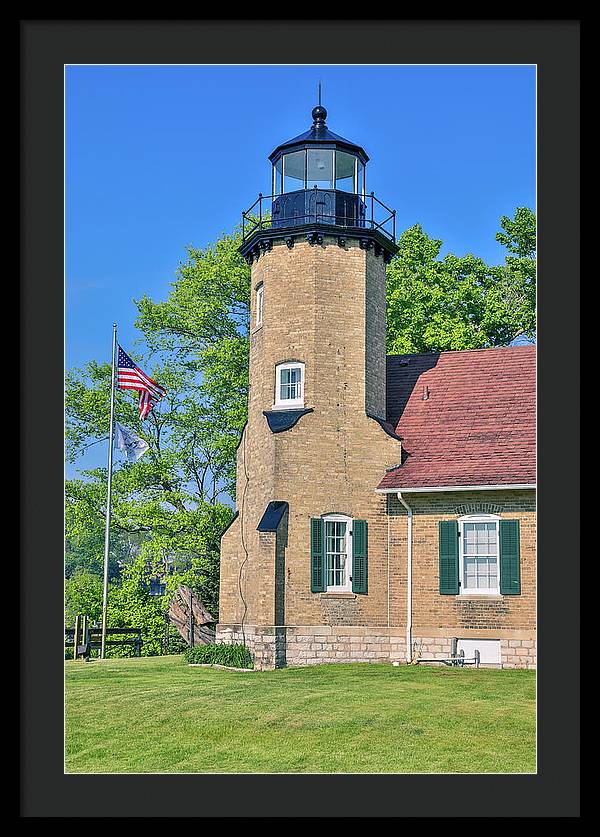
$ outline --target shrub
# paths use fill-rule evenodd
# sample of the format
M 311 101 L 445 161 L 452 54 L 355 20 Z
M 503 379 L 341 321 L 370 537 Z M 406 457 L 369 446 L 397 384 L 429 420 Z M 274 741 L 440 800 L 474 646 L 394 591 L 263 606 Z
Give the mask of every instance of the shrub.
M 191 648 L 187 648 L 184 654 L 185 660 L 189 663 L 193 663 L 216 664 L 238 668 L 253 668 L 253 660 L 252 655 L 248 648 L 241 644 L 213 644 L 197 645 Z

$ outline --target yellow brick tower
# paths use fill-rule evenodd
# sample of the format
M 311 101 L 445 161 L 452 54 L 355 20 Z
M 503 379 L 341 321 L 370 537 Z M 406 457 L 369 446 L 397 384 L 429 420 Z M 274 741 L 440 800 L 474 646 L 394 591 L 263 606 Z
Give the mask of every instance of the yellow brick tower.
M 372 634 L 388 623 L 389 569 L 386 563 L 386 498 L 374 490 L 386 469 L 400 463 L 400 441 L 386 421 L 385 267 L 395 250 L 395 214 L 364 188 L 367 156 L 362 148 L 331 132 L 326 124 L 327 111 L 320 104 L 312 111 L 313 123 L 308 131 L 276 148 L 269 158 L 272 165 L 272 195 L 260 197 L 244 216 L 243 254 L 252 267 L 248 421 L 237 452 L 237 516 L 222 538 L 219 641 L 244 642 L 253 650 L 257 668 L 324 660 L 311 650 L 319 636 L 340 630 L 344 637 Z M 357 647 L 352 654 L 345 642 L 345 659 L 364 659 Z

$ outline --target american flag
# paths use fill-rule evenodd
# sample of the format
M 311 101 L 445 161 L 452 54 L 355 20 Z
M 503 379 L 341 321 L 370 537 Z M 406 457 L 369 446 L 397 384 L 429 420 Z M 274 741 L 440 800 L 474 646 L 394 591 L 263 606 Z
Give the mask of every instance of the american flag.
M 119 345 L 118 347 L 118 388 L 123 390 L 132 389 L 140 392 L 139 408 L 141 421 L 145 419 L 153 407 L 165 396 L 167 391 L 141 370 L 124 351 Z

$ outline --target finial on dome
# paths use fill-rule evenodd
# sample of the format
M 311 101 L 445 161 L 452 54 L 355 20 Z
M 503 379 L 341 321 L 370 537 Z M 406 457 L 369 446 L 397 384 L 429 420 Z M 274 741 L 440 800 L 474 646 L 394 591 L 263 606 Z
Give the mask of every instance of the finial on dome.
M 317 106 L 312 110 L 312 115 L 314 122 L 314 126 L 324 126 L 327 115 L 327 111 L 321 104 L 321 83 L 319 80 L 317 94 L 318 102 Z

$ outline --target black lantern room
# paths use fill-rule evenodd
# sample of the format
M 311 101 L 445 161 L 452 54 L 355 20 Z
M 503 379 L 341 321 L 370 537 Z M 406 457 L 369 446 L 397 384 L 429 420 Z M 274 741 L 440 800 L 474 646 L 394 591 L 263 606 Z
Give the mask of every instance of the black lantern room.
M 279 146 L 269 157 L 273 167 L 273 199 L 272 204 L 273 226 L 303 223 L 317 215 L 324 223 L 334 224 L 338 219 L 344 226 L 363 226 L 365 218 L 365 168 L 368 157 L 363 149 L 330 131 L 326 124 L 327 111 L 320 105 L 312 110 L 313 124 L 309 130 L 295 138 Z
M 284 237 L 289 247 L 302 234 L 312 243 L 322 243 L 324 235 L 337 235 L 341 247 L 349 236 L 358 236 L 364 248 L 373 246 L 388 259 L 396 252 L 395 237 L 395 213 L 378 200 L 373 192 L 366 194 L 366 165 L 369 158 L 363 148 L 331 131 L 326 124 L 327 110 L 319 104 L 312 111 L 313 122 L 309 130 L 278 146 L 269 157 L 272 167 L 272 187 L 270 196 L 260 195 L 255 203 L 243 216 L 243 243 L 240 251 L 251 261 L 266 249 L 270 249 L 273 239 Z

